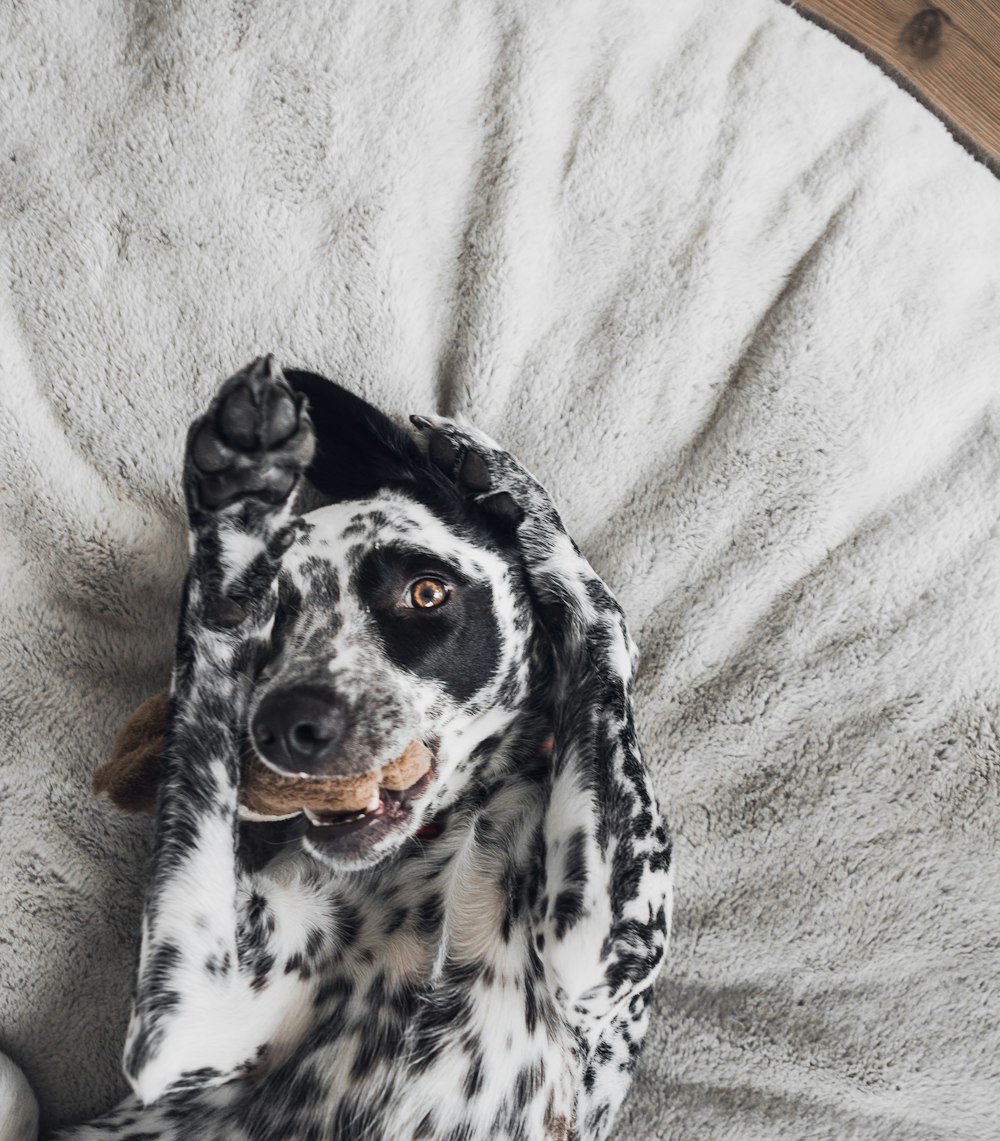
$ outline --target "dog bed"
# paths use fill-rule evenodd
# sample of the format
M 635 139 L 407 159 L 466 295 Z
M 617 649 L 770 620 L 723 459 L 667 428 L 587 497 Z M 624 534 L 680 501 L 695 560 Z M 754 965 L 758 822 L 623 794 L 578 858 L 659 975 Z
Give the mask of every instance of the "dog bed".
M 222 378 L 261 352 L 332 375 L 399 417 L 412 410 L 464 415 L 512 448 L 553 491 L 575 536 L 623 601 L 642 651 L 639 705 L 646 752 L 677 839 L 677 926 L 642 1070 L 616 1135 L 640 1140 L 983 1139 L 999 1135 L 1000 999 L 996 913 L 1000 675 L 997 392 L 1000 381 L 1000 188 L 931 115 L 852 50 L 774 0 L 634 0 L 397 6 L 346 0 L 308 6 L 273 0 L 179 5 L 44 1 L 7 7 L 0 36 L 0 499 L 3 623 L 0 722 L 0 1044 L 27 1069 L 50 1124 L 81 1118 L 115 1102 L 151 825 L 91 800 L 89 782 L 125 716 L 166 682 L 185 549 L 178 476 L 186 425 Z

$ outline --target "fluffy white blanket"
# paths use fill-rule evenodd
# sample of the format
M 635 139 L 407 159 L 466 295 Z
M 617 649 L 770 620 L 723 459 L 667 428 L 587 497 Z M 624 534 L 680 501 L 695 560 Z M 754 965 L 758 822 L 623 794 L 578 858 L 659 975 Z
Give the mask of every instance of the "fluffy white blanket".
M 261 352 L 338 377 L 394 414 L 431 410 L 463 414 L 511 447 L 552 489 L 578 539 L 624 602 L 643 653 L 640 727 L 678 842 L 678 925 L 643 1069 L 618 1135 L 638 1140 L 982 1139 L 1000 1136 L 997 886 L 1000 659 L 997 394 L 1000 375 L 1000 188 L 927 113 L 858 55 L 773 0 L 594 0 L 398 5 L 367 0 L 8 3 L 0 19 L 0 501 L 2 528 L 0 1043 L 26 1067 L 51 1123 L 87 1115 L 114 1102 L 151 827 L 92 801 L 87 784 L 127 712 L 166 682 L 184 550 L 177 480 L 185 426 L 223 376 Z

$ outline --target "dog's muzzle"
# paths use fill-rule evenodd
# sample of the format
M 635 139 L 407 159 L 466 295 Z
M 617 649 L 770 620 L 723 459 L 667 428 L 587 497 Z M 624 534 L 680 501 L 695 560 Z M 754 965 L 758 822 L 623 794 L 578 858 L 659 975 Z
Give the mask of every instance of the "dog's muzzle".
M 342 747 L 350 726 L 350 714 L 346 705 L 333 690 L 316 685 L 299 685 L 291 688 L 272 691 L 261 702 L 252 720 L 251 733 L 255 750 L 270 767 L 289 776 L 337 777 L 364 770 L 364 764 L 358 769 L 344 756 Z

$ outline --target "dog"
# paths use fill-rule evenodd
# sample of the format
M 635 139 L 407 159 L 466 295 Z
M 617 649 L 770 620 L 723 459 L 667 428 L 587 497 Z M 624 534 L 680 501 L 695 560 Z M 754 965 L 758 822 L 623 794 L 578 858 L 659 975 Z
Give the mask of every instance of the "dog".
M 184 479 L 192 555 L 183 594 L 137 981 L 123 1060 L 134 1095 L 95 1122 L 57 1131 L 57 1138 L 147 1141 L 594 1141 L 608 1136 L 637 1066 L 670 923 L 670 840 L 639 752 L 633 717 L 635 651 L 619 605 L 570 539 L 546 491 L 511 456 L 478 432 L 438 417 L 414 417 L 415 437 L 356 396 L 317 374 L 282 370 L 266 356 L 230 378 L 189 432 Z M 360 811 L 300 814 L 275 826 L 239 823 L 241 761 L 252 751 L 272 770 L 292 777 L 333 778 L 377 770 L 414 740 L 427 747 L 432 767 L 407 790 L 380 789 Z M 305 478 L 329 501 L 299 518 L 291 507 Z M 270 828 L 268 844 L 253 843 L 256 828 Z

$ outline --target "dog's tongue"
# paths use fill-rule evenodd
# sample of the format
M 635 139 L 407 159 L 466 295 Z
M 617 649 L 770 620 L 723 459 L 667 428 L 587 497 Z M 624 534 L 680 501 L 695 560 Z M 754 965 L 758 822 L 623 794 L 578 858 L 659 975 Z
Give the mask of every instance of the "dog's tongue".
M 433 757 L 423 742 L 414 739 L 398 757 L 376 770 L 360 774 L 328 778 L 305 778 L 285 776 L 274 772 L 256 758 L 249 766 L 242 790 L 242 816 L 252 819 L 271 818 L 293 815 L 307 807 L 318 813 L 326 814 L 360 812 L 371 809 L 379 803 L 381 789 L 402 791 L 410 788 L 429 771 Z

